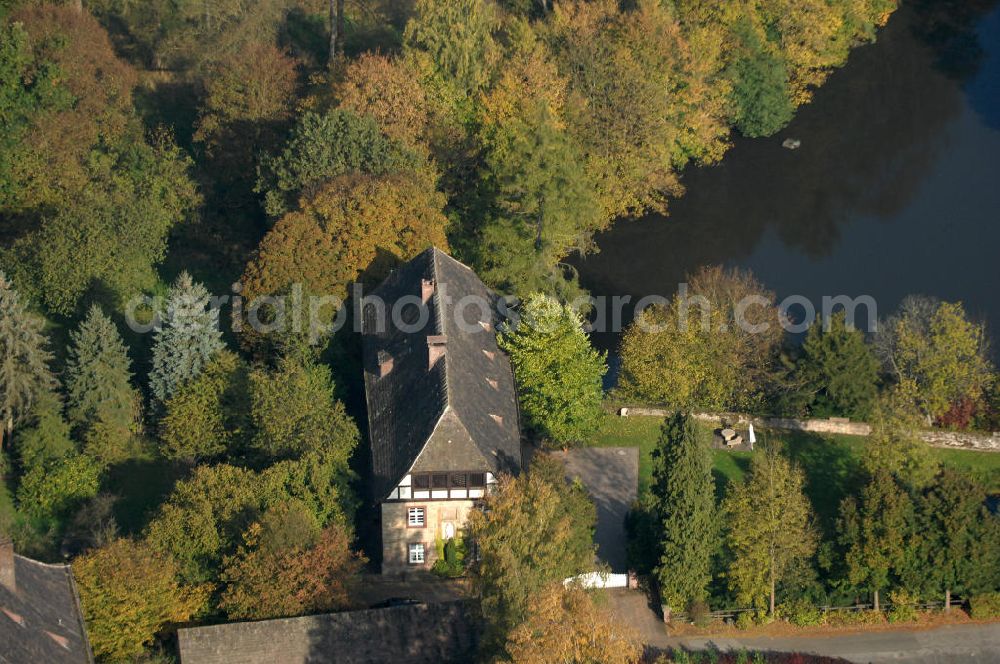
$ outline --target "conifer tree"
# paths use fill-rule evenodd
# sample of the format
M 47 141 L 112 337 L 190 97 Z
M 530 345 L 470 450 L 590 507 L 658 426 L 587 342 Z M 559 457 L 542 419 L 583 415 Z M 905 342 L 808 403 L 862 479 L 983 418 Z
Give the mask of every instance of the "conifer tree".
M 916 567 L 920 578 L 910 580 L 910 584 L 915 585 L 921 580 L 926 591 L 943 594 L 947 611 L 953 591 L 965 595 L 994 590 L 1000 578 L 1000 545 L 997 520 L 985 506 L 986 488 L 967 475 L 946 468 L 918 500 L 919 563 Z
M 2 421 L 0 432 L 0 450 L 9 446 L 15 425 L 27 415 L 41 392 L 55 385 L 55 380 L 47 366 L 52 354 L 46 349 L 47 341 L 42 331 L 44 321 L 26 310 L 11 282 L 0 271 L 0 417 Z
M 710 560 L 714 548 L 715 504 L 711 454 L 707 445 L 698 439 L 693 423 L 688 415 L 678 412 L 663 422 L 659 442 L 653 453 L 653 503 L 660 526 L 660 562 L 657 572 L 663 604 L 671 609 L 684 607 L 689 602 L 703 599 L 711 576 Z
M 124 457 L 131 441 L 138 428 L 140 397 L 132 383 L 131 362 L 125 345 L 113 322 L 105 315 L 99 306 L 94 304 L 79 329 L 71 334 L 71 346 L 67 362 L 66 385 L 68 396 L 68 414 L 71 424 L 83 433 L 87 449 L 103 461 L 112 462 Z
M 878 611 L 880 607 L 880 591 L 888 588 L 903 570 L 914 517 L 912 501 L 897 483 L 892 474 L 883 469 L 877 472 L 862 492 L 860 506 L 853 497 L 846 498 L 841 509 L 841 524 L 842 542 L 847 545 L 846 560 L 849 580 L 853 585 L 865 585 L 872 590 L 874 610 Z
M 832 317 L 827 324 L 819 320 L 810 328 L 802 347 L 802 356 L 797 365 L 798 372 L 815 395 L 810 409 L 814 416 L 838 415 L 864 419 L 870 415 L 878 392 L 877 387 L 879 363 L 871 349 L 866 343 L 862 332 L 846 325 L 846 317 L 842 311 Z
M 163 318 L 155 336 L 153 351 L 153 366 L 150 376 L 151 391 L 160 402 L 166 401 L 187 381 L 199 375 L 212 356 L 224 347 L 218 322 L 218 309 L 209 307 L 209 295 L 204 286 L 194 282 L 188 272 L 182 272 L 169 292 Z

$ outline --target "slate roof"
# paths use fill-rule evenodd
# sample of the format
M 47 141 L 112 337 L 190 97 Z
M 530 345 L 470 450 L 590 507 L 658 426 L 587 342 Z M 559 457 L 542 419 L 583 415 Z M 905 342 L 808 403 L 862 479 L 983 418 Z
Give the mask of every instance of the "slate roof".
M 495 329 L 500 320 L 497 295 L 488 289 L 472 270 L 433 246 L 396 270 L 367 297 L 363 309 L 365 379 L 376 498 L 381 500 L 411 470 L 440 426 L 449 426 L 449 434 L 463 431 L 471 441 L 448 449 L 466 458 L 452 460 L 453 469 L 516 473 L 521 467 L 519 413 L 510 361 L 496 344 Z M 426 323 L 407 331 L 392 323 L 392 312 L 395 307 L 404 323 L 419 323 L 423 280 L 434 282 L 434 292 L 426 306 Z M 444 356 L 430 368 L 428 358 L 428 336 L 446 336 Z M 379 358 L 392 357 L 392 370 L 379 377 Z M 371 303 L 369 297 L 385 303 L 384 308 Z
M 181 629 L 177 632 L 181 664 L 384 664 L 455 664 L 473 662 L 481 630 L 475 607 L 466 601 L 422 604 L 262 621 L 236 623 Z
M 16 592 L 0 583 L 0 661 L 4 664 L 89 664 L 93 662 L 69 565 L 49 565 L 14 554 L 13 560 L 16 583 Z

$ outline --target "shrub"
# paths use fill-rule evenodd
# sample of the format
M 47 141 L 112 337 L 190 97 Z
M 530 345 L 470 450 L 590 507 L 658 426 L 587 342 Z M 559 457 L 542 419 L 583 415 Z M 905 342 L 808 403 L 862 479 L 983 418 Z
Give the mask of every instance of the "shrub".
M 824 623 L 824 614 L 820 609 L 807 601 L 799 599 L 784 603 L 780 608 L 780 615 L 794 625 L 802 627 L 819 625 Z
M 754 611 L 742 611 L 737 617 L 735 623 L 736 627 L 741 630 L 748 629 L 754 625 Z
M 456 537 L 444 541 L 439 538 L 436 543 L 437 547 L 438 558 L 432 567 L 432 572 L 440 576 L 451 578 L 462 576 L 465 571 L 464 565 L 465 551 L 464 543 L 461 538 Z
M 889 593 L 891 608 L 888 614 L 888 619 L 890 623 L 905 622 L 911 622 L 917 620 L 918 616 L 918 611 L 915 605 L 915 598 L 908 592 L 904 590 L 896 590 Z
M 690 621 L 698 627 L 707 627 L 711 622 L 711 616 L 708 604 L 702 600 L 694 600 L 687 606 L 687 614 Z
M 832 612 L 826 616 L 826 621 L 828 624 L 841 626 L 854 625 L 872 625 L 884 623 L 885 617 L 881 611 L 867 610 L 860 610 L 858 611 L 842 611 Z
M 994 592 L 990 593 L 985 593 L 973 596 L 970 600 L 970 613 L 972 618 L 978 620 L 995 618 L 1000 617 L 1000 592 Z

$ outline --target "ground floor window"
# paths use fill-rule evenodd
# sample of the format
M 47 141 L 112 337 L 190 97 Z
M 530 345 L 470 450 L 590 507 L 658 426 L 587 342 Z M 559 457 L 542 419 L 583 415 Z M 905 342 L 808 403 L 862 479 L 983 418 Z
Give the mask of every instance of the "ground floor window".
M 409 549 L 408 562 L 411 564 L 421 564 L 425 562 L 425 555 L 424 544 L 419 543 L 417 544 L 409 544 Z

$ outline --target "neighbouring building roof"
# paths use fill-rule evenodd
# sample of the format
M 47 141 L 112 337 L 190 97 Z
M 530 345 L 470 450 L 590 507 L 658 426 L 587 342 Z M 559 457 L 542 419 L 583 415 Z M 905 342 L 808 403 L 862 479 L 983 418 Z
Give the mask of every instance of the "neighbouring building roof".
M 396 270 L 367 297 L 363 308 L 365 379 L 376 498 L 382 499 L 409 471 L 489 470 L 495 473 L 519 471 L 521 464 L 520 433 L 517 399 L 509 358 L 496 346 L 495 327 L 501 321 L 497 309 L 498 296 L 487 288 L 472 270 L 436 248 L 430 248 Z M 426 323 L 405 331 L 392 323 L 393 308 L 406 324 L 420 322 L 420 304 L 426 299 Z
M 423 604 L 263 621 L 237 623 L 182 629 L 177 632 L 181 664 L 316 664 L 323 662 L 342 664 L 446 664 L 472 661 L 477 647 L 479 631 L 474 609 L 466 600 L 446 603 Z
M 9 542 L 0 542 L 0 662 L 7 664 L 72 664 L 93 662 L 70 567 L 66 565 L 45 564 L 13 553 Z

